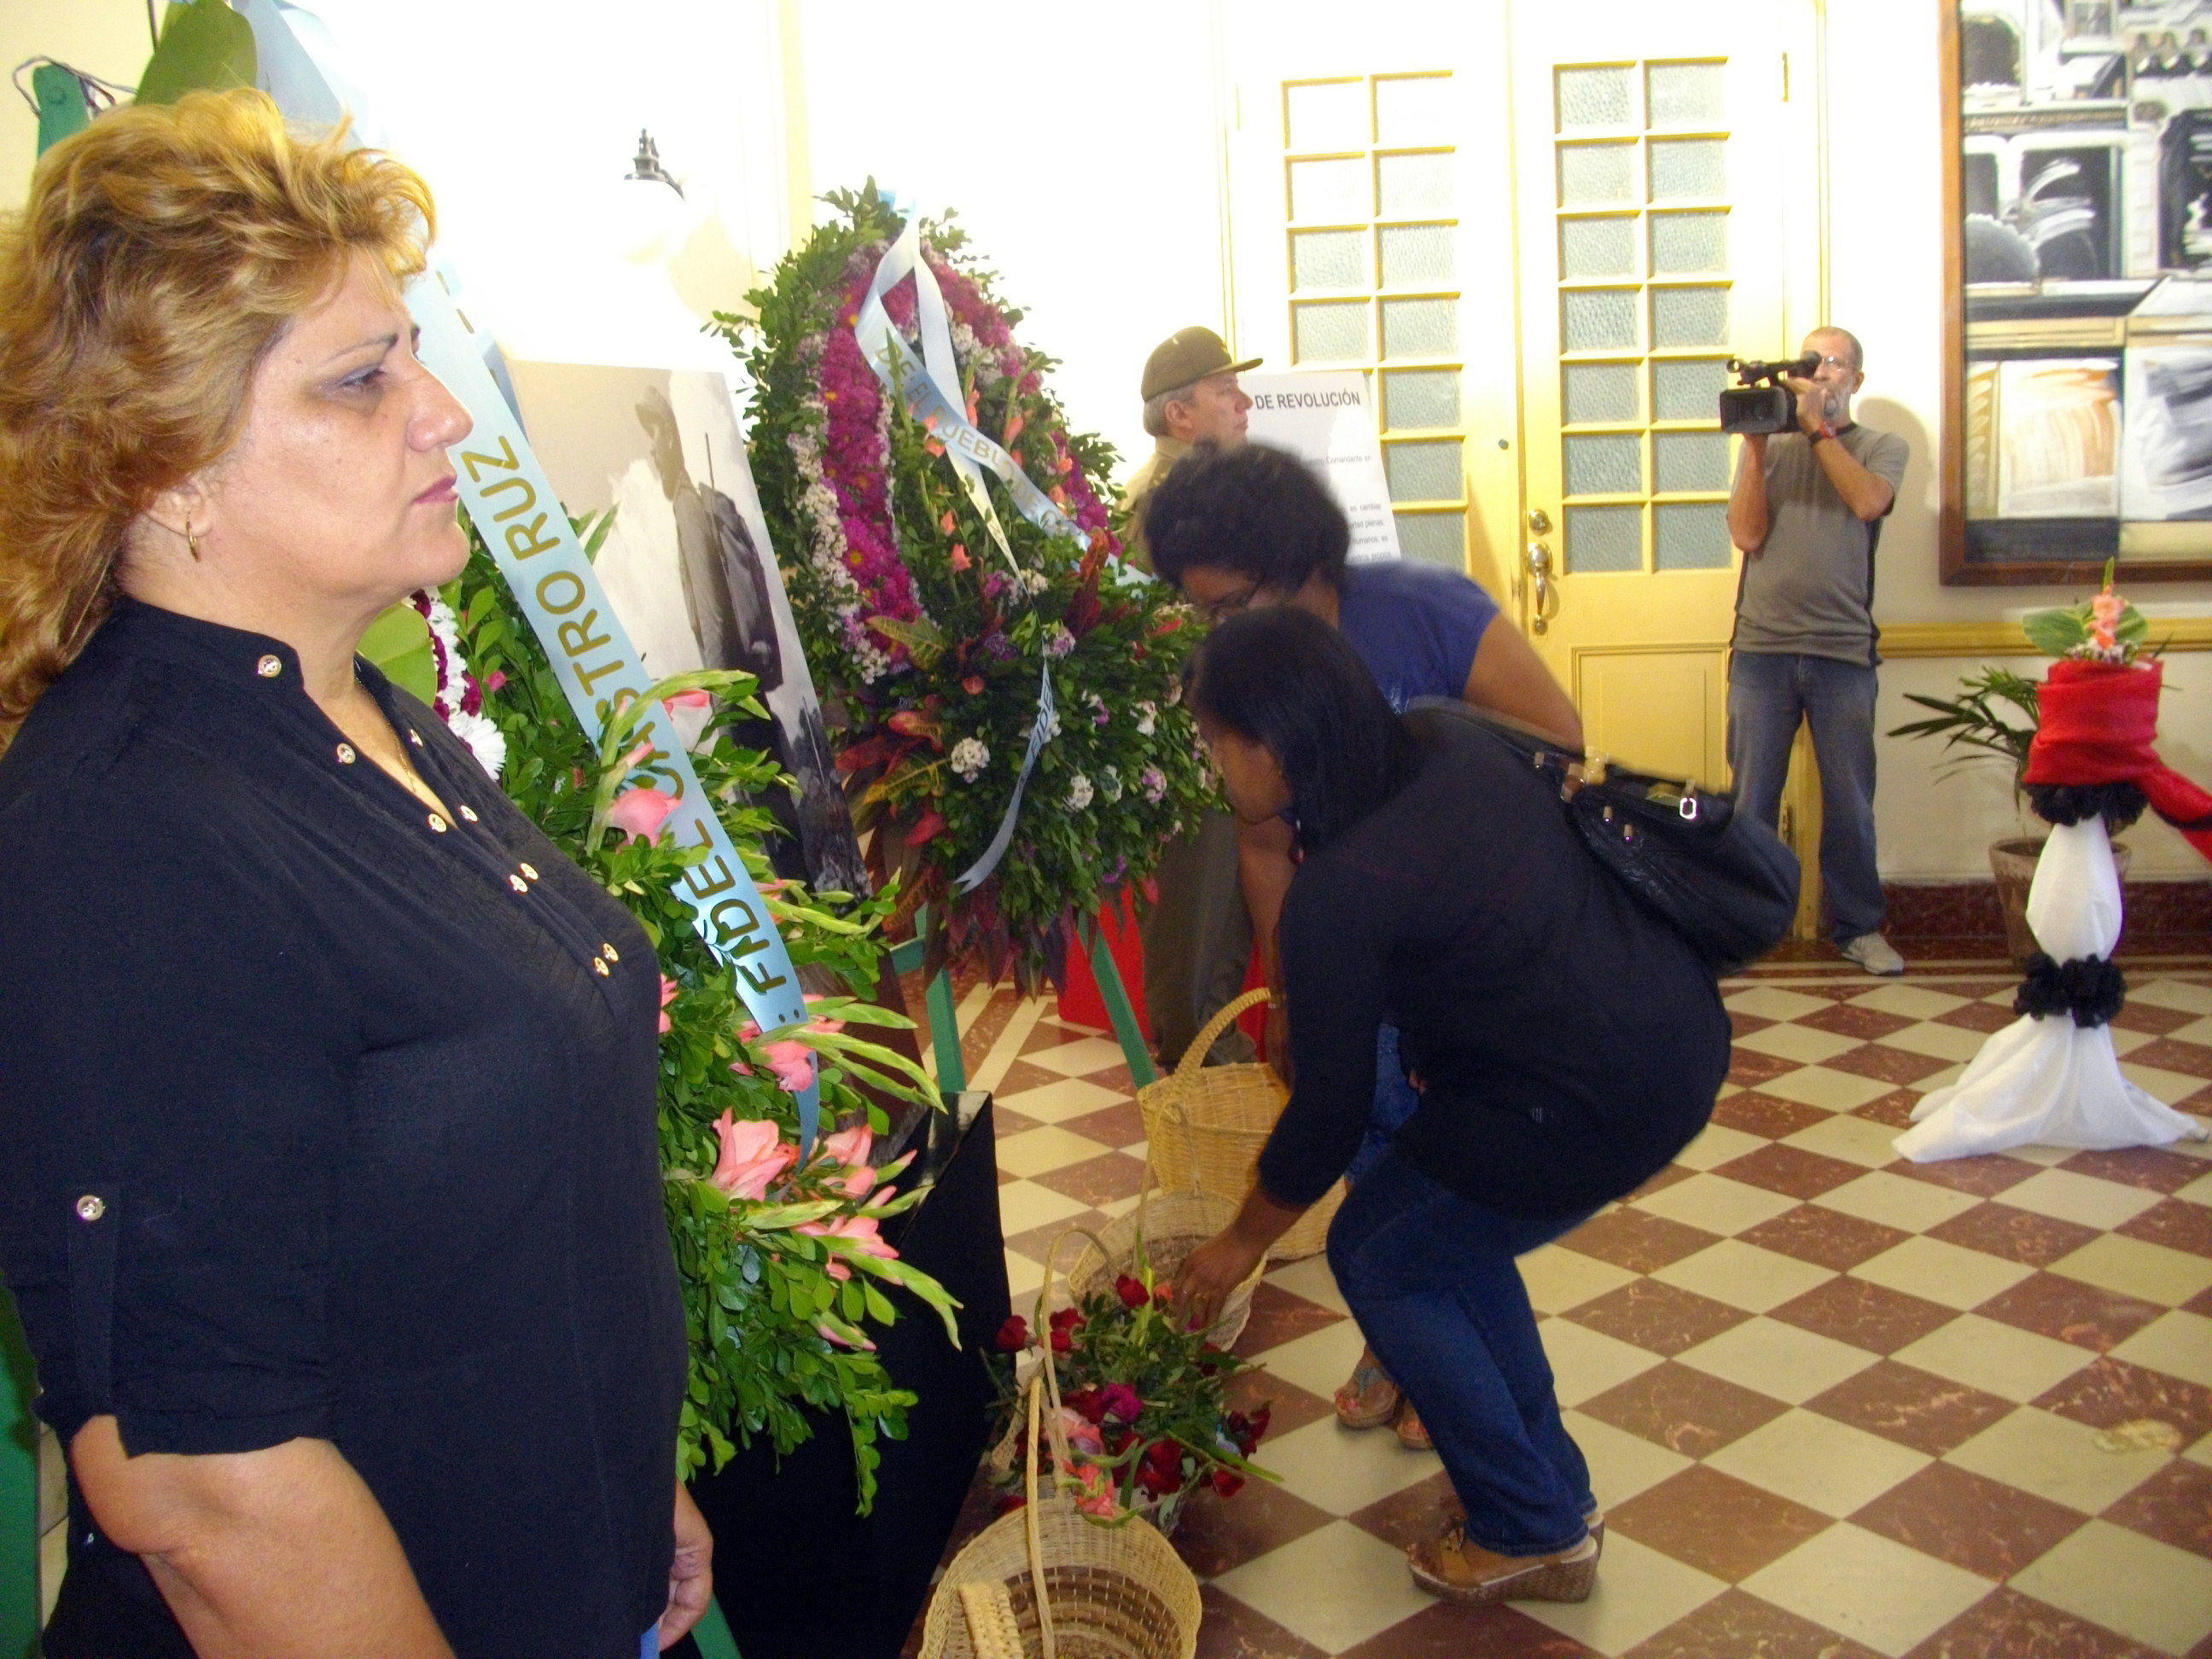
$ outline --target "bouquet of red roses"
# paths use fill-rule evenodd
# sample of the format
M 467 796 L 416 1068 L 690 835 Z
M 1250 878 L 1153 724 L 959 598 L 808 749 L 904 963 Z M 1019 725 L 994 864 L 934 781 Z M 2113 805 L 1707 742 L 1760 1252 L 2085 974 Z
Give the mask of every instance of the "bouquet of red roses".
M 1140 1254 L 1138 1274 L 1120 1274 L 1111 1285 L 1051 1315 L 1040 1332 L 1016 1315 L 1000 1331 L 990 1361 L 1008 1423 L 993 1465 L 1010 1489 L 1019 1485 L 1024 1393 L 1049 1350 L 1059 1390 L 1059 1424 L 1079 1509 L 1103 1523 L 1118 1525 L 1139 1514 L 1170 1532 L 1188 1496 L 1204 1486 L 1232 1496 L 1250 1476 L 1277 1478 L 1249 1461 L 1270 1422 L 1268 1407 L 1248 1413 L 1229 1408 L 1227 1380 L 1248 1364 L 1187 1327 L 1170 1308 L 1167 1285 L 1158 1284 Z M 1039 1446 L 1041 1468 L 1056 1463 L 1050 1435 Z M 1009 1491 L 1006 1509 L 1023 1502 L 1018 1491 Z

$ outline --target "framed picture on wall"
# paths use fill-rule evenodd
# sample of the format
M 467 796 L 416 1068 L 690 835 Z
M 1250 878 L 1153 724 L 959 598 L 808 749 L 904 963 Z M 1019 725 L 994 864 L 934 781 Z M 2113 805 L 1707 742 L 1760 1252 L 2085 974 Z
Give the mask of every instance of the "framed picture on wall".
M 2128 581 L 2212 578 L 2212 0 L 1952 0 L 1941 8 L 1946 166 L 1946 313 L 1942 458 L 1942 578 L 1949 584 L 2082 583 L 2117 557 Z

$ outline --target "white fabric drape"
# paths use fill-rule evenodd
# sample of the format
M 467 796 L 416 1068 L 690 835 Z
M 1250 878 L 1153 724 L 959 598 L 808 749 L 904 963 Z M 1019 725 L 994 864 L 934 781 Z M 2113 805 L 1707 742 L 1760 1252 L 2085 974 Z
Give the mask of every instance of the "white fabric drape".
M 2108 1026 L 2079 1027 L 2063 1012 L 2043 1018 L 2027 1016 L 1990 1035 L 1957 1084 L 1929 1092 L 1912 1112 L 1913 1126 L 1892 1143 L 1901 1156 L 1919 1163 L 1986 1153 L 2028 1144 L 2111 1150 L 2206 1137 L 2194 1120 L 2163 1104 L 2122 1075 Z M 2110 955 L 2121 933 L 2122 893 L 2102 819 L 2094 818 L 2054 830 L 2038 862 L 2027 906 L 2028 922 L 2044 951 L 2059 962 Z

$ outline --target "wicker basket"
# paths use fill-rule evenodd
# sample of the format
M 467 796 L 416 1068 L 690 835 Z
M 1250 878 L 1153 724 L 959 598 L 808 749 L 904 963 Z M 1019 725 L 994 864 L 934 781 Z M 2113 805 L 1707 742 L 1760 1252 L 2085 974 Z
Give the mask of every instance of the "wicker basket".
M 1024 1508 L 994 1522 L 956 1554 L 933 1594 L 925 1622 L 920 1659 L 1194 1659 L 1201 1607 L 1196 1578 L 1162 1534 L 1142 1519 L 1109 1527 L 1088 1519 L 1065 1494 L 1040 1497 L 1037 1443 L 1041 1416 L 1053 1440 L 1059 1469 L 1069 1463 L 1048 1346 L 1044 1369 L 1030 1387 Z M 977 1607 L 974 1624 L 963 1603 L 963 1586 L 983 1586 L 964 1598 Z
M 1195 1248 L 1218 1235 L 1235 1219 L 1238 1206 L 1229 1200 L 1197 1193 L 1156 1193 L 1148 1176 L 1136 1210 L 1083 1236 L 1090 1242 L 1066 1275 L 1067 1287 L 1075 1301 L 1110 1286 L 1117 1274 L 1137 1274 L 1139 1247 L 1159 1282 L 1170 1281 Z M 1208 1340 L 1221 1349 L 1233 1346 L 1248 1322 L 1255 1290 L 1267 1267 L 1264 1260 L 1246 1281 L 1229 1293 L 1207 1334 Z
M 1288 1090 L 1264 1062 L 1207 1066 L 1203 1061 L 1212 1043 L 1243 1011 L 1269 999 L 1264 988 L 1249 992 L 1224 1007 L 1195 1036 L 1173 1073 L 1139 1091 L 1152 1175 L 1164 1192 L 1199 1194 L 1240 1206 L 1254 1184 L 1256 1162 L 1288 1097 Z M 1313 1255 L 1323 1249 L 1328 1228 L 1347 1190 L 1341 1180 L 1280 1237 L 1268 1253 L 1269 1260 L 1285 1261 Z

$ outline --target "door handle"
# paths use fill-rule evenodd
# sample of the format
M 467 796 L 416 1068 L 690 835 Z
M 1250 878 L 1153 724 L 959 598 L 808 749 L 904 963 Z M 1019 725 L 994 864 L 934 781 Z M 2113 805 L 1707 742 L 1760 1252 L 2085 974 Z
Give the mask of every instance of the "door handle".
M 1531 509 L 1528 516 L 1529 531 L 1534 534 L 1540 536 L 1548 533 L 1553 527 L 1547 514 L 1541 507 Z
M 1540 541 L 1530 544 L 1528 550 L 1528 566 L 1532 580 L 1532 606 L 1531 631 L 1540 635 L 1547 631 L 1548 623 L 1546 614 L 1546 604 L 1553 591 L 1551 585 L 1552 562 L 1551 553 L 1547 544 Z

